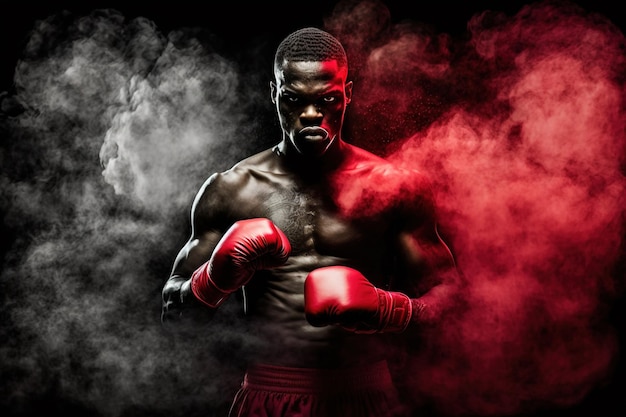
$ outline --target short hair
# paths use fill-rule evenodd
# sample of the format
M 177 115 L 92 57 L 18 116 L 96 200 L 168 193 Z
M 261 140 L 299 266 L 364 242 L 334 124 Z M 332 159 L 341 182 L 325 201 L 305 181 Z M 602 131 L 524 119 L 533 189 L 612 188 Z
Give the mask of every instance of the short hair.
M 332 35 L 320 29 L 313 27 L 306 27 L 293 32 L 286 37 L 279 45 L 276 52 L 274 62 L 274 68 L 280 68 L 285 60 L 294 61 L 320 61 L 337 60 L 340 67 L 347 67 L 348 63 L 346 53 L 340 41 Z

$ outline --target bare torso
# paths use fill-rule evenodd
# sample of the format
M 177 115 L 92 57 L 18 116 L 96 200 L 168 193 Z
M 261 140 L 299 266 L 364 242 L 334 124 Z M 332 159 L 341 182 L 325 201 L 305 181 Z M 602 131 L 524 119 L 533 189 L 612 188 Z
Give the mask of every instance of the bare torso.
M 303 286 L 307 274 L 315 268 L 330 265 L 346 265 L 358 269 L 377 287 L 388 288 L 393 278 L 394 252 L 394 233 L 397 220 L 390 197 L 398 188 L 389 183 L 394 176 L 388 173 L 394 169 L 382 160 L 356 150 L 330 175 L 320 176 L 313 172 L 295 174 L 287 168 L 277 151 L 268 150 L 245 160 L 234 168 L 215 177 L 206 196 L 207 211 L 219 211 L 226 225 L 243 218 L 262 217 L 271 219 L 288 237 L 292 247 L 292 254 L 284 266 L 270 270 L 259 271 L 243 290 L 246 315 L 260 343 L 256 360 L 284 365 L 325 367 L 346 366 L 377 358 L 382 336 L 360 335 L 349 332 L 337 326 L 313 327 L 305 320 L 304 311 Z

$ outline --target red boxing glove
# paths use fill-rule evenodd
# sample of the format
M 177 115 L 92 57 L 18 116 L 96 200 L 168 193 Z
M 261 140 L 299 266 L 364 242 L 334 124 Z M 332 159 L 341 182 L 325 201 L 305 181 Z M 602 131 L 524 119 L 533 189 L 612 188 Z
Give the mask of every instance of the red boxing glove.
M 355 333 L 398 333 L 405 330 L 410 320 L 412 311 L 411 301 L 407 295 L 399 292 L 392 292 L 379 289 L 373 285 L 357 270 L 341 266 L 330 266 L 316 269 L 307 276 L 304 286 L 305 306 L 305 313 L 307 321 L 312 325 L 318 327 L 335 324 Z
M 194 295 L 202 302 L 210 307 L 215 308 L 222 304 L 230 294 L 249 282 L 256 270 L 273 268 L 284 264 L 287 260 L 291 251 L 290 243 L 284 233 L 270 220 L 263 218 L 255 218 L 235 222 L 217 244 L 210 259 L 196 270 L 191 276 L 191 289 Z

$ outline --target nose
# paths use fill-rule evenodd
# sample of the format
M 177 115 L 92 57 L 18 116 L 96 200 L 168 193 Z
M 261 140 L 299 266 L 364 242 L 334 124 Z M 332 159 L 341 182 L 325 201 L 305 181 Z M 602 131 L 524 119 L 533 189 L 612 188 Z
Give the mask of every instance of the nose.
M 323 115 L 320 110 L 318 106 L 314 104 L 309 104 L 303 108 L 300 118 L 312 122 L 319 120 L 323 118 Z

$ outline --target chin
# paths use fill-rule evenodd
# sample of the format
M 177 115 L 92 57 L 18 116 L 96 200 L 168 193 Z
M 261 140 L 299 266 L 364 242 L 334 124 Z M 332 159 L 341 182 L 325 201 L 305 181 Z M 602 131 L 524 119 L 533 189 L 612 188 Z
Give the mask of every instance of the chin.
M 332 140 L 327 140 L 314 143 L 308 143 L 302 142 L 298 143 L 296 147 L 301 155 L 307 157 L 320 157 L 326 154 L 332 143 Z

